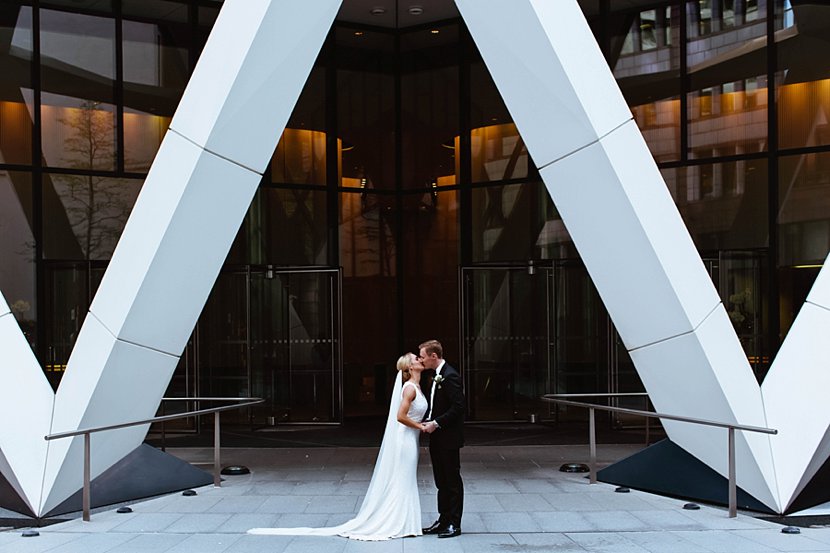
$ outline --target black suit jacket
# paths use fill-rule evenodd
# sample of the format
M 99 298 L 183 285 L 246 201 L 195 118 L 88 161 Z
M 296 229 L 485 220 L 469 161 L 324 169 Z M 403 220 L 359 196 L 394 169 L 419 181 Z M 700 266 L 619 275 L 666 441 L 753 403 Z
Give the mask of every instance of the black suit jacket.
M 440 428 L 430 435 L 430 447 L 437 447 L 450 449 L 459 448 L 464 445 L 463 429 L 464 417 L 466 406 L 460 374 L 455 368 L 446 363 L 441 370 L 442 382 L 436 385 L 432 408 L 430 412 L 430 419 L 435 420 Z M 428 384 L 424 390 L 425 397 L 430 398 L 431 384 L 435 377 L 427 380 Z

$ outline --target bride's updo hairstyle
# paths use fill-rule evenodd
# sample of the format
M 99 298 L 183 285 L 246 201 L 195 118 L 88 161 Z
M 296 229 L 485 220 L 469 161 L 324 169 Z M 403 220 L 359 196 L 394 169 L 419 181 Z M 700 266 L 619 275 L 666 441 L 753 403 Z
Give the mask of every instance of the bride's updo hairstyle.
M 408 381 L 411 377 L 411 372 L 410 370 L 412 362 L 412 354 L 403 354 L 398 360 L 397 363 L 397 370 L 402 373 L 402 381 L 404 382 Z

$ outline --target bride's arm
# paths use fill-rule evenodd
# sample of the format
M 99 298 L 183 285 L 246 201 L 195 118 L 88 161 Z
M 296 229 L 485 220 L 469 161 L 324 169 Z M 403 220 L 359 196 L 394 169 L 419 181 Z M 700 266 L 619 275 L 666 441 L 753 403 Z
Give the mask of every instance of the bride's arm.
M 402 395 L 402 399 L 397 416 L 398 422 L 405 425 L 418 430 L 423 430 L 423 425 L 419 422 L 417 422 L 408 417 L 408 412 L 412 402 L 416 396 L 416 392 L 414 388 L 410 386 L 404 388 Z

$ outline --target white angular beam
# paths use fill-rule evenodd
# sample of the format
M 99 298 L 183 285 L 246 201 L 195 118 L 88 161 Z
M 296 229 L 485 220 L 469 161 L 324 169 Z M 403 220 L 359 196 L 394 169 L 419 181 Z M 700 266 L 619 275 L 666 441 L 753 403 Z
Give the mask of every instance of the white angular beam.
M 127 224 L 84 323 L 56 398 L 53 432 L 152 417 L 205 302 L 298 97 L 339 8 L 340 0 L 318 0 L 302 3 L 267 0 L 226 0 Z M 49 450 L 40 513 L 47 513 L 81 487 L 81 438 L 52 443 Z M 92 443 L 94 453 L 93 478 L 140 445 L 147 428 L 96 436 Z
M 3 382 L 0 386 L 0 472 L 35 514 L 40 496 L 47 449 L 47 443 L 41 438 L 49 432 L 54 400 L 54 393 L 17 322 L 10 310 L 4 296 L 0 292 L 0 351 L 2 355 L 0 370 Z
M 781 468 L 778 482 L 784 508 L 789 507 L 830 455 L 830 411 L 826 392 L 830 389 L 830 372 L 827 361 L 830 356 L 830 257 L 828 257 L 813 286 L 807 300 L 792 325 L 761 387 L 769 425 L 779 430 L 779 435 L 772 440 L 772 449 L 776 466 Z
M 656 407 L 671 413 L 762 426 L 766 420 L 759 390 L 733 329 L 724 327 L 727 316 L 676 207 L 585 20 L 576 0 L 455 0 L 565 224 Z M 740 447 L 748 454 L 739 456 L 738 483 L 743 489 L 776 510 L 779 504 L 768 437 L 745 437 Z M 722 442 L 712 441 L 712 431 L 698 426 L 666 424 L 670 439 L 725 476 L 726 461 Z M 710 327 L 728 331 L 726 339 Z

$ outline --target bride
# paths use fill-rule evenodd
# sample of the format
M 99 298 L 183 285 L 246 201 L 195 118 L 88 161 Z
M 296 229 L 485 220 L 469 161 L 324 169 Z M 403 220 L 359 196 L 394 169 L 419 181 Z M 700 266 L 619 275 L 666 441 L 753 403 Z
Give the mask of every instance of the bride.
M 256 528 L 249 530 L 249 534 L 340 536 L 358 540 L 374 541 L 422 535 L 420 502 L 417 482 L 418 442 L 423 426 L 420 422 L 427 410 L 428 403 L 420 387 L 420 377 L 424 367 L 412 352 L 399 357 L 397 364 L 398 371 L 391 399 L 389 413 L 381 447 L 367 492 L 357 516 L 353 519 L 338 526 L 322 528 Z

